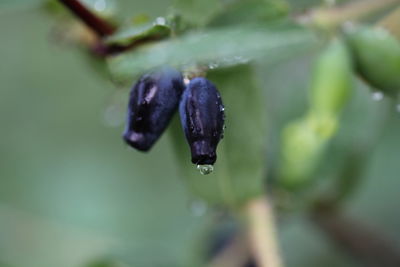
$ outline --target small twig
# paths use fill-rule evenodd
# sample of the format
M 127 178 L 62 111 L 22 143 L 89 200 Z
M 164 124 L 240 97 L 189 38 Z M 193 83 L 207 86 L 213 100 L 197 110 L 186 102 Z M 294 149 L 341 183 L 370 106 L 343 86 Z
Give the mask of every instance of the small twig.
M 299 21 L 311 24 L 321 28 L 327 29 L 331 29 L 336 27 L 344 23 L 344 22 L 356 20 L 381 10 L 390 7 L 395 4 L 400 2 L 399 0 L 366 0 L 362 1 L 358 0 L 338 7 L 326 8 L 322 8 L 312 11 L 310 15 L 300 17 Z
M 323 230 L 326 235 L 344 251 L 352 255 L 365 264 L 364 266 L 379 267 L 383 266 L 390 267 L 400 266 L 400 250 L 392 242 L 388 240 L 379 233 L 376 232 L 365 225 L 349 218 L 335 210 L 326 210 L 324 207 L 315 209 L 312 216 L 313 220 L 317 226 Z
M 378 22 L 378 25 L 385 28 L 400 40 L 400 22 L 399 24 L 400 18 L 400 7 L 399 7 L 393 11 L 388 15 Z
M 99 17 L 82 4 L 77 0 L 58 0 L 63 4 L 73 13 L 87 25 L 88 27 L 99 35 L 99 37 L 104 37 L 110 35 L 115 31 L 115 27 Z
M 246 216 L 248 219 L 248 234 L 250 249 L 258 267 L 282 267 L 282 262 L 279 251 L 277 241 L 277 233 L 275 225 L 272 207 L 266 198 L 262 197 L 250 201 L 245 208 Z

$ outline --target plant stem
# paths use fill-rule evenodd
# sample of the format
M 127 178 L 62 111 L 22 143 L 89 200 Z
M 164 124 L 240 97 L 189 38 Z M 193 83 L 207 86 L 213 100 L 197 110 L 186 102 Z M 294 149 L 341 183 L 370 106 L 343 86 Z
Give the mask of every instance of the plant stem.
M 312 215 L 313 222 L 339 247 L 344 251 L 355 257 L 364 264 L 363 266 L 379 267 L 383 266 L 390 267 L 400 266 L 400 250 L 389 240 L 388 240 L 379 233 L 359 222 L 347 217 L 336 210 L 326 210 L 324 206 L 320 209 L 315 209 Z
M 387 29 L 392 34 L 400 40 L 400 25 L 399 20 L 400 22 L 400 7 L 398 7 L 388 15 L 385 17 L 380 21 L 379 21 L 378 25 Z
M 358 1 L 349 3 L 338 7 L 317 9 L 312 12 L 311 17 L 307 20 L 318 27 L 328 29 L 334 28 L 340 25 L 345 22 L 352 20 L 356 20 L 363 17 L 371 14 L 378 11 L 389 7 L 395 4 L 400 2 L 399 0 L 366 0 L 362 1 Z
M 279 251 L 277 241 L 277 233 L 274 220 L 273 209 L 268 201 L 264 196 L 250 201 L 245 208 L 246 216 L 248 220 L 248 235 L 250 248 L 258 267 L 282 267 L 282 262 Z
M 246 243 L 241 235 L 238 235 L 231 241 L 229 245 L 210 262 L 207 266 L 210 267 L 240 267 L 244 266 L 248 262 L 250 258 L 250 254 L 247 247 Z
M 91 11 L 77 0 L 58 0 L 65 6 L 88 26 L 92 30 L 100 37 L 104 37 L 110 35 L 115 31 L 115 27 L 106 21 L 99 17 Z

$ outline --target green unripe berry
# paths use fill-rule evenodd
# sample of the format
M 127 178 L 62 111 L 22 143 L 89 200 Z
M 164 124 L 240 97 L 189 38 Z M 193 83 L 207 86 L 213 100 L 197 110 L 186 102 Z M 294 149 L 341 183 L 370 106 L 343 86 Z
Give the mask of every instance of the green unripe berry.
M 400 43 L 395 37 L 391 36 L 389 32 L 382 28 L 365 28 L 360 28 L 347 34 L 347 39 L 353 55 L 357 71 L 365 81 L 366 81 L 376 89 L 381 91 L 388 95 L 395 96 L 400 92 Z
M 310 94 L 311 109 L 318 114 L 336 114 L 342 110 L 348 99 L 351 91 L 352 83 L 352 70 L 350 54 L 344 42 L 339 39 L 334 39 L 322 52 L 315 64 Z
M 329 140 L 336 131 L 337 127 L 337 119 L 333 116 L 317 116 L 311 113 L 305 117 L 297 121 L 288 124 L 283 131 L 281 167 L 281 182 L 288 188 L 297 188 L 306 184 L 313 178 L 313 174 L 319 162 L 321 156 L 324 151 L 325 147 Z

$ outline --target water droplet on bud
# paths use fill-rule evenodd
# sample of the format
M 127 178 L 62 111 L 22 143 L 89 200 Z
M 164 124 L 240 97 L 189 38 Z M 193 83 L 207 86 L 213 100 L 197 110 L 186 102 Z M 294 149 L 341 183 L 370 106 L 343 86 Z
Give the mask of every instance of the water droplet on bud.
M 197 201 L 193 201 L 190 206 L 190 209 L 194 217 L 200 217 L 204 215 L 207 211 L 207 204 L 203 201 L 199 200 Z
M 214 69 L 219 67 L 219 64 L 215 62 L 213 62 L 209 64 L 208 67 L 210 69 Z
M 161 25 L 163 26 L 167 24 L 166 19 L 163 17 L 157 17 L 154 23 L 156 25 Z
M 204 165 L 197 165 L 197 169 L 199 170 L 202 175 L 207 175 L 213 172 L 214 168 L 213 165 L 206 164 Z
M 400 113 L 400 104 L 397 104 L 396 107 L 396 111 Z
M 379 91 L 376 91 L 372 93 L 372 99 L 375 101 L 380 101 L 384 98 L 384 94 L 383 93 Z

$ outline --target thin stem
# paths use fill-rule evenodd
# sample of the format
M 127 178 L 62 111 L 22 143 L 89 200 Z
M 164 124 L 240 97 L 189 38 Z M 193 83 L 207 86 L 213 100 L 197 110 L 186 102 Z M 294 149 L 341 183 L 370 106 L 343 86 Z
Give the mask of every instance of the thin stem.
M 277 239 L 277 233 L 274 220 L 273 210 L 270 204 L 266 198 L 260 197 L 249 202 L 245 208 L 246 216 L 248 219 L 248 236 L 251 250 L 258 267 L 282 267 L 282 262 L 279 251 Z
M 58 0 L 80 19 L 91 29 L 95 32 L 101 37 L 104 37 L 111 34 L 115 31 L 115 27 L 99 17 L 82 4 L 77 0 Z
M 365 0 L 363 1 L 358 1 L 349 3 L 338 7 L 330 8 L 324 8 L 313 11 L 310 18 L 305 20 L 310 22 L 315 25 L 322 28 L 334 28 L 338 26 L 347 21 L 359 19 L 363 17 L 379 11 L 386 8 L 391 7 L 392 5 L 400 3 L 400 0 Z M 299 20 L 304 20 L 304 17 Z
M 250 259 L 250 254 L 242 236 L 238 235 L 231 241 L 229 245 L 212 260 L 207 266 L 210 267 L 241 267 L 245 265 Z
M 345 252 L 348 253 L 362 262 L 366 266 L 376 267 L 385 266 L 389 267 L 400 266 L 400 250 L 396 247 L 394 243 L 387 239 L 380 233 L 373 230 L 362 223 L 347 217 L 341 213 L 334 209 L 330 210 L 325 207 L 321 207 L 320 209 L 315 209 L 312 215 L 313 221 L 333 242 Z
M 400 40 L 400 23 L 399 25 L 400 17 L 400 7 L 399 7 L 393 11 L 388 15 L 380 21 L 379 21 L 378 25 L 383 27 L 390 31 L 390 32 Z

